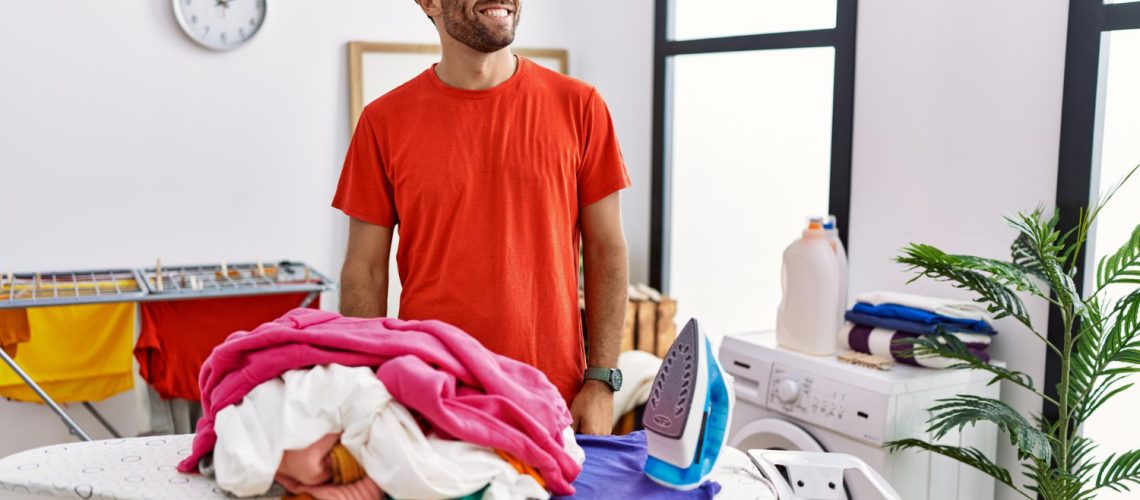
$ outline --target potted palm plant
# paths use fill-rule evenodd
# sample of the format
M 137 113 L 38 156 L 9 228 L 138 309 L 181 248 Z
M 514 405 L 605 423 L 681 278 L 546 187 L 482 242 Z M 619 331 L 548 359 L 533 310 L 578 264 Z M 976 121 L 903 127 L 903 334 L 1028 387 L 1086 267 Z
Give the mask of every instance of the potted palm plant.
M 963 343 L 953 336 L 942 334 L 911 340 L 915 355 L 938 355 L 956 360 L 955 368 L 987 371 L 994 376 L 991 383 L 1005 381 L 1020 390 L 1028 391 L 1057 408 L 1055 419 L 1026 416 L 1000 400 L 967 395 L 940 400 L 931 409 L 928 431 L 934 442 L 910 438 L 887 443 L 888 450 L 917 449 L 943 455 L 977 469 L 1028 498 L 1040 497 L 1049 500 L 1091 499 L 1104 488 L 1121 491 L 1140 485 L 1140 448 L 1101 459 L 1094 454 L 1096 443 L 1080 434 L 1081 425 L 1108 400 L 1133 386 L 1127 377 L 1140 371 L 1140 286 L 1140 225 L 1136 226 L 1128 243 L 1099 261 L 1091 293 L 1080 294 L 1074 280 L 1085 241 L 1098 214 L 1125 181 L 1138 171 L 1139 165 L 1102 196 L 1099 202 L 1081 213 L 1076 227 L 1063 233 L 1058 227 L 1058 215 L 1047 218 L 1040 209 L 1005 219 L 1017 233 L 1009 260 L 950 254 L 927 244 L 912 244 L 902 249 L 896 260 L 916 275 L 911 281 L 926 277 L 975 293 L 996 318 L 1011 317 L 1028 327 L 1060 362 L 1060 383 L 1049 394 L 1027 374 L 985 363 L 973 356 Z M 1029 483 L 1019 488 L 1008 471 L 974 448 L 936 444 L 948 432 L 981 422 L 994 423 L 1016 449 L 1018 462 Z M 1044 299 L 1060 312 L 1064 338 L 1054 343 L 1032 323 L 1018 292 Z

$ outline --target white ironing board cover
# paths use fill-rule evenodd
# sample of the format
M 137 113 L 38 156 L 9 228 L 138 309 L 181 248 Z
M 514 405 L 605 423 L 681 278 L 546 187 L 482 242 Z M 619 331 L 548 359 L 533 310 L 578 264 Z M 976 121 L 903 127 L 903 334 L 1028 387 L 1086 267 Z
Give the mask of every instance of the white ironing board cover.
M 129 500 L 176 499 L 220 499 L 231 498 L 210 479 L 199 475 L 181 474 L 175 468 L 176 464 L 190 453 L 193 434 L 91 441 L 53 445 L 25 451 L 0 459 L 0 492 L 26 493 L 68 498 Z
M 132 500 L 219 499 L 231 498 L 210 479 L 199 475 L 180 474 L 174 466 L 190 452 L 193 434 L 79 442 L 48 446 L 20 452 L 0 459 L 0 498 L 4 497 L 3 492 L 26 493 L 68 498 Z M 755 468 L 745 453 L 726 447 L 711 479 L 723 486 L 717 499 L 734 500 L 777 500 L 774 490 Z M 255 497 L 262 499 L 278 498 L 283 491 L 270 491 L 271 496 Z

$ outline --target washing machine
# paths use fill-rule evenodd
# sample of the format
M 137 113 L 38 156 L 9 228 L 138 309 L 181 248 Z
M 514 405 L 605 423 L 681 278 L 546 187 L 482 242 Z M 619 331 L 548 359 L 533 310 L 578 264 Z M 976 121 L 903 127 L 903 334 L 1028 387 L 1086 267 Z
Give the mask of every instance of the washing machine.
M 935 454 L 915 451 L 886 452 L 881 446 L 888 441 L 907 438 L 931 439 L 925 431 L 930 414 L 927 409 L 939 399 L 963 394 L 998 398 L 998 384 L 987 385 L 989 378 L 984 373 L 966 370 L 935 370 L 895 364 L 888 372 L 838 362 L 835 356 L 811 356 L 779 348 L 773 330 L 725 336 L 717 355 L 725 370 L 732 374 L 736 397 L 728 443 L 737 449 L 774 449 L 847 453 L 859 457 L 882 474 L 905 500 L 993 500 L 995 480 L 969 467 Z M 938 443 L 975 447 L 992 459 L 996 457 L 997 429 L 991 423 L 948 434 Z M 851 500 L 869 500 L 881 498 L 860 475 L 851 474 L 841 486 Z

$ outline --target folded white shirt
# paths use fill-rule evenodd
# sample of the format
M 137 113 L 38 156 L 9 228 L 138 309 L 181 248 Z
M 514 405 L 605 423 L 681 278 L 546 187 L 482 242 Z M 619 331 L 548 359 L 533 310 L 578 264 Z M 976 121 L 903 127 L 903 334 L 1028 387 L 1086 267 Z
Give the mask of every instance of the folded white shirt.
M 876 291 L 861 294 L 855 297 L 857 302 L 867 303 L 871 305 L 894 304 L 930 312 L 952 318 L 985 321 L 992 324 L 993 318 L 984 305 L 976 302 L 945 299 L 899 292 L 883 291 Z

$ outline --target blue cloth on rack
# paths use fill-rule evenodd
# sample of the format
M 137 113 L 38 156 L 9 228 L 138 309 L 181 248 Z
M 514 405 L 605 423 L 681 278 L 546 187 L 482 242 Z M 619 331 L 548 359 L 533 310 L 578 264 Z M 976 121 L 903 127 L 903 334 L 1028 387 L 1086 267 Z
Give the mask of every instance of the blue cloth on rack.
M 924 310 L 895 304 L 887 304 L 873 305 L 861 302 L 852 307 L 852 312 L 876 317 L 903 320 L 933 327 L 933 329 L 919 332 L 912 331 L 912 333 L 934 333 L 940 327 L 950 332 L 966 332 L 992 334 L 996 333 L 992 326 L 987 321 L 979 320 L 949 317 Z M 901 328 L 895 328 L 904 331 L 911 331 Z
M 682 500 L 712 499 L 722 488 L 717 482 L 707 481 L 695 489 L 686 491 L 675 490 L 658 484 L 645 475 L 644 468 L 647 458 L 647 443 L 644 431 L 638 431 L 624 436 L 608 436 L 576 435 L 577 441 L 585 452 L 586 458 L 580 474 L 573 484 L 577 493 L 571 497 L 553 497 L 559 499 L 633 499 Z
M 856 312 L 852 310 L 845 313 L 845 319 L 855 324 L 895 330 L 908 333 L 919 334 L 936 334 L 942 331 L 949 333 L 978 333 L 991 335 L 996 332 L 979 332 L 954 324 L 929 324 L 897 318 L 875 316 L 868 314 Z

